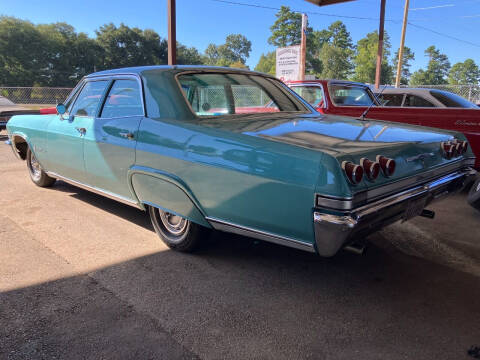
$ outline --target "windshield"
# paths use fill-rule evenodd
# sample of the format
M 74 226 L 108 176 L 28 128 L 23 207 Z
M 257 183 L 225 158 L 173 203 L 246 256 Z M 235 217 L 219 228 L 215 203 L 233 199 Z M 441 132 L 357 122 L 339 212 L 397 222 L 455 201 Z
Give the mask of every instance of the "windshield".
M 329 84 L 330 95 L 332 100 L 337 106 L 369 106 L 376 103 L 373 97 L 370 92 L 366 88 L 359 86 L 346 85 L 338 84 Z
M 323 99 L 323 92 L 320 86 L 309 85 L 295 86 L 290 87 L 294 91 L 311 105 L 315 107 L 319 107 L 323 105 L 324 100 Z
M 193 111 L 199 116 L 214 116 L 274 112 L 309 112 L 308 108 L 287 89 L 282 83 L 277 80 L 258 75 L 231 73 L 190 73 L 178 76 L 181 87 Z
M 464 98 L 456 94 L 445 91 L 435 90 L 430 90 L 430 94 L 447 107 L 473 108 L 478 109 L 478 107 Z

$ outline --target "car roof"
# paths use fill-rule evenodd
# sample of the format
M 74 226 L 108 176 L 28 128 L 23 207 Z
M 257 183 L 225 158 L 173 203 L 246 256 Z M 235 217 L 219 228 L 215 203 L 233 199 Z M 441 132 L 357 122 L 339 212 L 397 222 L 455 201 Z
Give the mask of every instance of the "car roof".
M 331 84 L 350 85 L 355 85 L 365 87 L 369 87 L 369 85 L 364 83 L 345 80 L 331 79 L 316 79 L 314 80 L 302 80 L 286 81 L 287 84 L 294 84 L 325 83 Z
M 383 90 L 383 93 L 389 93 L 394 94 L 398 93 L 403 94 L 403 93 L 414 94 L 422 94 L 429 93 L 431 89 L 432 90 L 441 91 L 437 89 L 423 88 L 387 88 Z
M 272 75 L 248 70 L 246 69 L 242 69 L 226 67 L 207 66 L 193 65 L 153 65 L 149 66 L 127 67 L 115 69 L 101 71 L 90 74 L 85 77 L 88 78 L 100 76 L 104 76 L 124 74 L 140 74 L 146 71 L 170 71 L 175 73 L 180 72 L 186 71 L 215 72 L 243 73 L 250 74 L 261 75 L 269 77 L 274 78 Z

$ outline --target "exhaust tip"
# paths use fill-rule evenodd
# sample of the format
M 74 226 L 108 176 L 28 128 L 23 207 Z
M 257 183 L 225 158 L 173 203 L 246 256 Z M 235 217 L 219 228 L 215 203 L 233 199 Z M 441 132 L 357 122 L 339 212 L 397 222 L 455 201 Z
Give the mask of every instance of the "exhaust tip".
M 344 247 L 344 250 L 351 252 L 358 255 L 362 255 L 365 251 L 366 250 L 366 246 L 367 245 L 356 242 L 354 242 Z

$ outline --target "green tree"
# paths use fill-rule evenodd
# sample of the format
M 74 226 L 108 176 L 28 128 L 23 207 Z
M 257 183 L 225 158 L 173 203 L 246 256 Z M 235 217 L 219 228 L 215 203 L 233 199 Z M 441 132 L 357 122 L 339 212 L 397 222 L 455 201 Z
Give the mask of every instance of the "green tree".
M 357 43 L 356 53 L 353 62 L 355 66 L 354 74 L 352 80 L 367 83 L 375 83 L 376 66 L 378 47 L 378 30 L 367 34 L 365 38 L 360 39 Z M 388 61 L 391 45 L 389 40 L 389 36 L 385 31 L 383 48 L 381 74 L 381 83 L 386 84 L 391 83 L 393 78 L 393 70 Z
M 98 44 L 102 47 L 104 53 L 103 60 L 103 68 L 111 68 L 127 66 L 135 66 L 155 64 L 161 64 L 166 62 L 166 44 L 154 30 L 142 30 L 138 28 L 131 28 L 123 24 L 117 27 L 112 23 L 101 26 L 96 32 Z
M 268 43 L 277 47 L 283 47 L 295 45 L 299 45 L 301 42 L 301 37 L 302 15 L 297 12 L 291 11 L 289 7 L 285 6 L 281 6 L 281 9 L 276 14 L 276 20 L 270 28 L 272 35 L 268 38 Z M 322 67 L 321 63 L 317 56 L 315 56 L 318 51 L 317 44 L 318 44 L 320 35 L 315 33 L 312 28 L 307 26 L 306 61 L 306 72 L 317 75 L 321 73 Z
M 43 79 L 41 75 L 41 71 L 45 66 L 43 59 L 43 43 L 42 36 L 36 27 L 30 22 L 10 17 L 0 17 L 0 84 L 4 86 L 30 86 L 35 82 L 41 83 Z
M 274 75 L 276 74 L 276 53 L 277 52 L 273 51 L 261 55 L 259 60 L 254 70 L 257 71 Z
M 449 72 L 448 76 L 448 80 L 449 84 L 459 85 L 477 85 L 480 80 L 480 70 L 478 66 L 473 59 L 467 59 L 463 62 L 459 62 L 453 65 Z
M 354 54 L 354 46 L 350 34 L 347 30 L 346 26 L 340 21 L 336 21 L 329 26 L 327 30 L 323 30 L 318 33 L 317 41 L 319 42 L 320 49 L 318 53 L 318 57 L 322 64 L 322 68 L 321 77 L 328 79 L 346 79 L 350 74 L 353 68 L 352 65 L 352 58 Z
M 416 60 L 415 59 L 415 55 L 413 51 L 408 47 L 405 46 L 404 49 L 402 58 L 402 65 L 400 83 L 403 85 L 407 85 L 410 78 L 412 74 L 411 75 L 410 69 L 411 65 L 410 61 Z M 398 65 L 399 54 L 399 50 L 397 50 L 394 55 L 393 62 L 393 69 L 396 73 Z
M 240 63 L 244 64 L 249 56 L 251 49 L 251 43 L 244 35 L 238 34 L 231 34 L 226 37 L 225 43 L 221 45 L 209 44 L 205 51 L 206 63 L 210 65 L 224 66 L 228 66 L 233 63 Z
M 447 83 L 446 77 L 450 69 L 450 63 L 447 56 L 441 53 L 436 47 L 432 45 L 425 50 L 425 56 L 429 57 L 428 65 L 426 70 L 421 69 L 412 74 L 409 84 L 412 85 L 441 85 Z
M 202 56 L 198 50 L 194 47 L 188 47 L 178 42 L 177 43 L 177 63 L 179 64 L 190 65 L 202 65 L 204 64 L 204 60 Z

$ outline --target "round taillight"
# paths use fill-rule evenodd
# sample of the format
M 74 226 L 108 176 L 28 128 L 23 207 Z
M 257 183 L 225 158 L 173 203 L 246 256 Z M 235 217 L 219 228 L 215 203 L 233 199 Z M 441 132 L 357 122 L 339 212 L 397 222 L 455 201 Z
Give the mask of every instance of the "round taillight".
M 351 183 L 355 185 L 361 182 L 363 178 L 364 173 L 364 169 L 359 165 L 352 163 L 353 162 L 343 161 L 342 166 L 348 179 Z
M 380 164 L 377 162 L 372 161 L 366 158 L 361 158 L 360 163 L 364 170 L 364 172 L 367 177 L 370 181 L 374 181 L 378 178 L 380 171 Z
M 441 145 L 442 150 L 445 158 L 449 160 L 450 159 L 453 157 L 454 157 L 454 146 L 451 144 L 447 142 L 443 142 Z
M 386 177 L 389 177 L 393 175 L 396 169 L 396 164 L 395 160 L 388 158 L 384 156 L 378 155 L 377 158 L 377 162 L 378 162 L 383 173 Z

